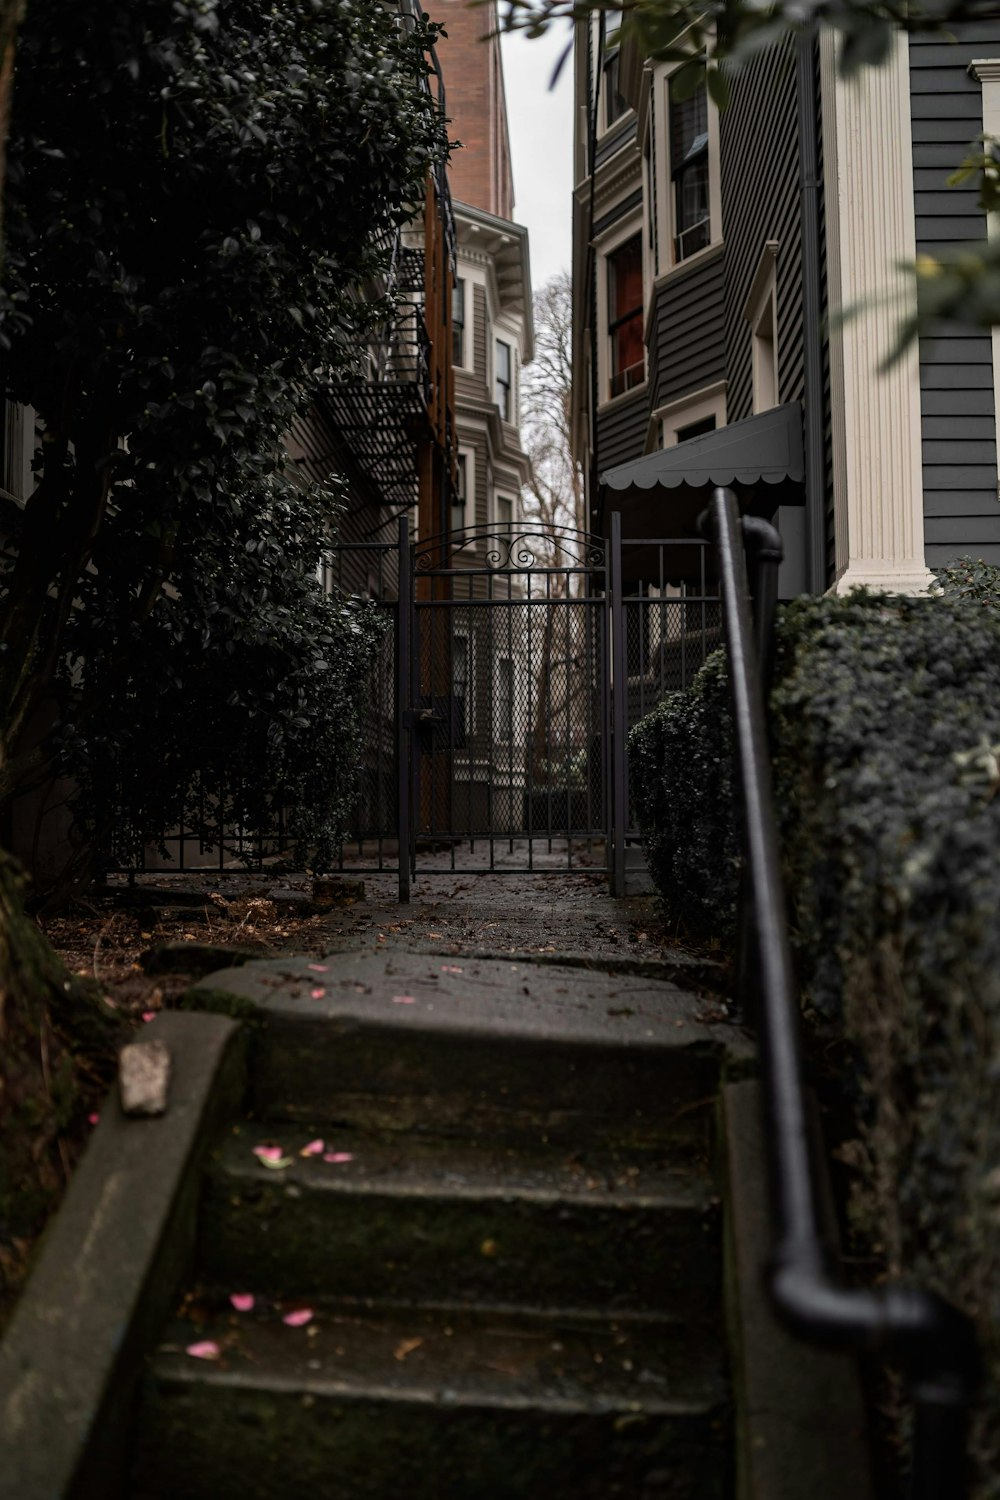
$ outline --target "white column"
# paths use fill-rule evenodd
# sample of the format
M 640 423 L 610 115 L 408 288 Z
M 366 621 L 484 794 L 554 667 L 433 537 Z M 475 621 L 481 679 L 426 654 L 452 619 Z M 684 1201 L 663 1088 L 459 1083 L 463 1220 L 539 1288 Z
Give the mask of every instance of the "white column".
M 982 89 L 983 123 L 984 134 L 1000 138 L 1000 59 L 976 59 L 971 62 L 968 71 L 973 78 L 981 83 Z M 996 413 L 998 450 L 1000 454 L 1000 326 L 994 325 L 992 332 L 992 354 L 994 385 L 994 401 Z M 987 217 L 987 231 L 989 239 L 994 241 L 1000 238 L 1000 214 L 990 213 Z M 998 499 L 1000 499 L 1000 475 L 998 475 Z
M 896 346 L 900 324 L 915 308 L 914 278 L 899 267 L 913 262 L 916 254 L 907 37 L 898 34 L 887 61 L 877 69 L 865 68 L 849 81 L 838 75 L 835 38 L 827 32 L 822 39 L 821 66 L 829 305 L 835 547 L 835 593 L 858 585 L 909 593 L 924 591 L 932 579 L 924 559 L 919 363 L 916 341 L 889 369 L 883 366 Z

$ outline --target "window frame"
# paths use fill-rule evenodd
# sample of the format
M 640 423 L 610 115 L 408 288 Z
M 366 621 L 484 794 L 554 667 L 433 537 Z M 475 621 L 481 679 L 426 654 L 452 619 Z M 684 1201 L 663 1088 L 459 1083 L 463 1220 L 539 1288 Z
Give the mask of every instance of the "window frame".
M 706 81 L 687 100 L 675 101 L 670 88 L 677 74 L 676 69 L 667 79 L 667 129 L 670 146 L 669 164 L 670 208 L 672 223 L 671 252 L 674 265 L 683 263 L 710 245 L 712 238 L 711 209 L 711 156 L 709 136 L 708 115 L 710 101 Z M 704 216 L 681 228 L 681 207 L 683 200 L 685 175 L 705 167 L 706 209 Z M 704 130 L 696 134 L 685 156 L 679 159 L 677 117 L 679 112 L 698 96 L 704 99 Z M 704 242 L 696 244 L 692 249 L 681 252 L 684 238 L 700 230 L 704 232 Z
M 494 342 L 493 394 L 494 402 L 498 408 L 501 420 L 508 423 L 514 423 L 513 407 L 514 363 L 512 342 L 495 337 Z M 498 356 L 500 348 L 507 351 L 507 381 L 501 378 Z M 504 398 L 499 397 L 502 390 Z
M 513 527 L 517 523 L 516 504 L 513 496 L 495 490 L 493 500 L 493 525 L 499 528 L 504 524 L 508 524 Z M 511 509 L 509 523 L 505 523 L 501 520 L 499 509 L 501 503 L 508 504 Z
M 659 438 L 659 448 L 668 449 L 678 445 L 678 433 L 714 415 L 717 431 L 727 425 L 727 397 L 728 381 L 723 380 L 674 400 L 656 409 L 652 414 L 650 428 Z
M 457 625 L 453 626 L 451 638 L 451 696 L 453 701 L 461 701 L 462 705 L 461 725 L 467 737 L 474 732 L 475 722 L 474 685 L 475 678 L 474 667 L 475 656 L 474 639 L 471 624 L 463 623 L 461 628 Z M 457 657 L 456 646 L 460 642 L 464 643 L 464 658 L 466 671 L 465 684 L 465 692 L 461 697 L 456 691 L 455 665 Z
M 468 369 L 465 358 L 467 343 L 465 335 L 467 324 L 467 308 L 466 301 L 467 277 L 456 276 L 453 287 L 452 298 L 452 364 L 457 368 Z
M 495 684 L 493 734 L 494 743 L 513 746 L 515 741 L 513 717 L 515 703 L 516 669 L 514 656 L 498 652 L 496 656 L 494 678 Z M 506 725 L 501 725 L 501 714 L 503 673 L 501 668 L 505 663 L 509 669 L 508 694 Z
M 757 414 L 780 405 L 780 361 L 776 270 L 780 246 L 778 240 L 765 241 L 750 287 L 743 313 L 744 320 L 750 325 L 753 414 Z
M 620 35 L 622 15 L 617 11 L 601 11 L 596 19 L 598 41 L 600 52 L 600 97 L 598 111 L 598 138 L 615 128 L 632 110 L 632 106 L 622 96 L 617 86 L 618 72 L 621 54 Z M 617 23 L 609 34 L 608 19 L 614 19 Z
M 675 272 L 679 274 L 696 264 L 699 257 L 708 258 L 718 253 L 723 243 L 721 187 L 721 163 L 718 109 L 711 97 L 707 96 L 709 231 L 707 244 L 681 259 L 676 256 L 675 194 L 672 168 L 673 156 L 673 140 L 670 124 L 670 80 L 682 64 L 656 65 L 650 92 L 650 132 L 654 135 L 659 179 L 657 187 L 653 236 L 655 257 L 653 272 L 656 281 Z
M 607 387 L 610 399 L 628 394 L 642 386 L 646 379 L 647 352 L 645 342 L 645 262 L 642 227 L 607 253 L 605 259 L 607 308 L 606 333 L 608 356 L 608 372 Z M 641 291 L 640 303 L 617 316 L 613 316 L 613 283 L 615 258 L 634 246 L 638 247 L 638 263 Z M 620 329 L 633 322 L 638 324 L 643 359 L 619 370 L 615 370 L 615 336 Z M 641 368 L 640 378 L 624 380 L 619 390 L 615 389 L 615 380 Z

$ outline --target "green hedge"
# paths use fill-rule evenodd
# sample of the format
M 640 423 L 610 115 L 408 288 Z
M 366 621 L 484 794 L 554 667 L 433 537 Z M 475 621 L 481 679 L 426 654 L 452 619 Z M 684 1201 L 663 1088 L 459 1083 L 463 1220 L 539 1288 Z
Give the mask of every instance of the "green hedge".
M 864 1093 L 856 1202 L 871 1242 L 880 1245 L 889 1271 L 931 1284 L 978 1318 L 992 1373 L 974 1436 L 979 1500 L 1000 1499 L 1000 938 L 1000 573 L 966 563 L 942 576 L 943 598 L 912 599 L 856 592 L 841 599 L 800 599 L 780 613 L 772 710 L 775 780 L 792 925 L 805 1004 L 841 1029 L 859 1055 Z M 730 829 L 723 828 L 717 801 L 692 784 L 691 761 L 713 767 L 728 738 L 728 715 L 713 662 L 689 698 L 675 694 L 634 735 L 643 767 L 640 782 L 653 871 L 669 903 L 685 878 L 699 894 L 699 917 L 731 932 L 734 884 Z M 711 820 L 681 849 L 686 820 Z M 668 825 L 659 824 L 660 808 L 673 798 Z M 659 781 L 650 763 L 660 753 Z
M 628 747 L 631 794 L 652 876 L 675 922 L 691 937 L 729 939 L 734 928 L 738 871 L 738 850 L 732 814 L 732 755 L 725 654 L 719 649 L 708 658 L 689 689 L 669 694 L 631 731 Z

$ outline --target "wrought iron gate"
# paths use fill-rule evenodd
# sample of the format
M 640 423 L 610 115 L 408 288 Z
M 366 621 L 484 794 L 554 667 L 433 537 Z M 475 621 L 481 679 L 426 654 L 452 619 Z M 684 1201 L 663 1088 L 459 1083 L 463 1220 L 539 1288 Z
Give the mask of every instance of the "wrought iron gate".
M 718 638 L 718 598 L 706 573 L 706 548 L 700 541 L 622 541 L 616 516 L 609 550 L 603 539 L 564 528 L 491 527 L 410 543 L 405 516 L 393 545 L 345 545 L 336 551 L 336 579 L 351 592 L 366 591 L 392 621 L 365 690 L 363 764 L 350 838 L 341 851 L 340 869 L 353 872 L 394 871 L 404 901 L 414 874 L 503 874 L 570 869 L 611 875 L 614 888 L 623 893 L 626 847 L 638 838 L 628 799 L 627 732 L 667 691 L 686 685 Z

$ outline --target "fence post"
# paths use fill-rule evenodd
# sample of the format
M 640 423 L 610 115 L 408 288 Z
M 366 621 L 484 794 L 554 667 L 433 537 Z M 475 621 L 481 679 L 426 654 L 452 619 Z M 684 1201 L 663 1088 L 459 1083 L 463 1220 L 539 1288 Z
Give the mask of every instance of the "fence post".
M 407 904 L 410 898 L 411 809 L 410 746 L 411 733 L 408 722 L 411 667 L 412 577 L 408 514 L 398 517 L 398 594 L 396 628 L 396 724 L 398 864 L 398 899 L 400 904 Z
M 610 598 L 612 659 L 612 872 L 611 888 L 613 896 L 620 898 L 625 896 L 625 840 L 627 813 L 627 758 L 625 741 L 627 730 L 627 689 L 625 615 L 622 593 L 621 532 L 621 512 L 614 511 L 611 518 Z

